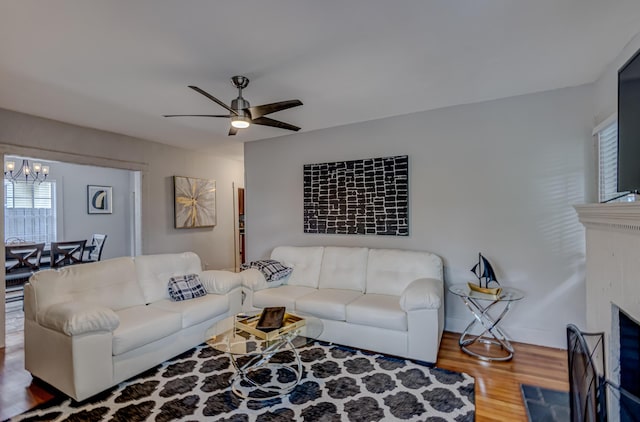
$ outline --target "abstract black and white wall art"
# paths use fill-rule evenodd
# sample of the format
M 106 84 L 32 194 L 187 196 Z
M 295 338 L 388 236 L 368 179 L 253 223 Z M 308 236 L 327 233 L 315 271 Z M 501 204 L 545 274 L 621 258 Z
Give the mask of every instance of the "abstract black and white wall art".
M 378 235 L 409 236 L 408 203 L 408 155 L 400 156 L 304 165 L 304 232 L 320 234 L 355 234 Z

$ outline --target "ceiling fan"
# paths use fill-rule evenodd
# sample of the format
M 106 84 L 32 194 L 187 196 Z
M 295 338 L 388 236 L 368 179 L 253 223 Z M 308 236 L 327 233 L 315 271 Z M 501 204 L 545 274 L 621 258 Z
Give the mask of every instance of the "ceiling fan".
M 231 136 L 236 135 L 238 129 L 246 128 L 253 124 L 268 126 L 295 131 L 299 131 L 300 127 L 266 117 L 266 115 L 294 107 L 304 105 L 301 101 L 296 99 L 267 104 L 251 107 L 249 102 L 242 97 L 242 90 L 247 87 L 249 83 L 249 78 L 242 76 L 235 76 L 231 78 L 231 82 L 238 90 L 238 97 L 232 101 L 230 106 L 203 90 L 195 86 L 188 86 L 192 89 L 208 98 L 229 111 L 231 114 L 221 115 L 164 115 L 164 117 L 181 117 L 185 116 L 194 117 L 211 117 L 230 118 L 231 122 L 231 126 L 228 135 Z

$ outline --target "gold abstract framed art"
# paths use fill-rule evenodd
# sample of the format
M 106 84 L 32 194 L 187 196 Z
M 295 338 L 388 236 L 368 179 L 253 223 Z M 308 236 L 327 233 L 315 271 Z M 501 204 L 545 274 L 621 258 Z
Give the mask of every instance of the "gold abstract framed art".
M 195 228 L 214 227 L 216 224 L 216 184 L 215 180 L 186 177 L 178 176 L 174 176 L 174 220 L 175 228 L 179 229 L 186 228 Z

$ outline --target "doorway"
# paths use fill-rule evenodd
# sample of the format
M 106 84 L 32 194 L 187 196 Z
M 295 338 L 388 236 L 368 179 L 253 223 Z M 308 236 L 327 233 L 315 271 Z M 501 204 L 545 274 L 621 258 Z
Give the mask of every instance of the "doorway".
M 107 259 L 122 256 L 133 256 L 141 254 L 141 207 L 142 175 L 140 170 L 105 167 L 88 164 L 77 164 L 69 162 L 28 159 L 30 163 L 36 161 L 49 167 L 48 181 L 54 181 L 51 191 L 50 212 L 53 216 L 53 239 L 57 241 L 87 239 L 88 245 L 93 234 L 108 234 L 101 259 Z M 0 347 L 11 344 L 17 339 L 21 340 L 22 308 L 22 289 L 16 294 L 14 286 L 8 289 L 6 279 L 1 290 L 3 301 L 0 334 Z M 112 205 L 110 213 L 88 213 L 89 187 L 97 185 L 110 187 Z M 10 230 L 6 229 L 7 186 L 4 187 L 3 232 L 5 242 L 10 233 L 15 232 L 15 227 Z M 24 156 L 6 155 L 2 162 L 13 161 L 17 166 L 21 164 Z M 38 223 L 28 230 L 29 234 L 40 229 Z M 13 301 L 7 302 L 7 293 Z M 15 336 L 15 330 L 20 331 L 19 336 Z M 16 238 L 22 238 L 24 231 Z M 40 198 L 39 206 L 44 206 Z
M 236 183 L 233 183 L 234 201 L 234 233 L 235 255 L 235 271 L 239 273 L 241 265 L 246 262 L 245 215 L 245 191 L 244 187 L 240 186 Z

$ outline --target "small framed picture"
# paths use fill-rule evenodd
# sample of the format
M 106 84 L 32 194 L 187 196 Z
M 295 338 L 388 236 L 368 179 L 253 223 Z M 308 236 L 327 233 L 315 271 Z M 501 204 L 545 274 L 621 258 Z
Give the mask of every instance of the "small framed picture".
M 112 186 L 107 186 L 87 185 L 87 207 L 89 214 L 112 214 Z

